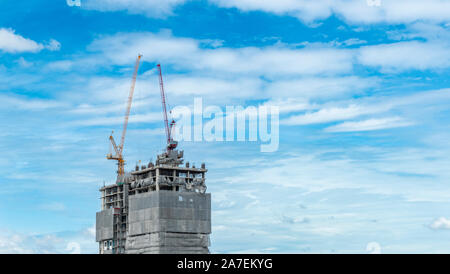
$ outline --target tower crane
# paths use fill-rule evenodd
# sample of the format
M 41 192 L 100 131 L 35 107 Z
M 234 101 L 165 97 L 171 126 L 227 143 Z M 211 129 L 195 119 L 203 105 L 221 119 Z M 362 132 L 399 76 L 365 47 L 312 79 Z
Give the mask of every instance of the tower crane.
M 112 155 L 111 150 L 109 154 L 105 157 L 109 160 L 114 160 L 118 161 L 118 168 L 117 175 L 118 173 L 118 178 L 122 178 L 125 172 L 124 171 L 125 161 L 123 158 L 123 152 L 124 144 L 130 112 L 135 86 L 139 65 L 142 55 L 139 54 L 136 60 L 131 86 L 128 98 L 127 106 L 126 110 L 125 115 L 121 140 L 120 144 L 118 146 L 116 143 L 113 136 L 113 131 L 109 138 L 110 142 L 114 149 L 116 155 Z
M 166 104 L 164 87 L 162 75 L 161 65 L 159 63 L 157 66 L 159 73 L 159 77 L 160 89 L 162 105 L 164 122 L 165 126 L 166 137 L 167 143 L 167 148 L 166 146 L 167 151 L 169 151 L 174 150 L 177 146 L 177 141 L 173 140 L 172 134 L 171 133 L 172 129 L 175 125 L 175 122 L 172 118 L 172 120 L 169 127 L 168 118 Z

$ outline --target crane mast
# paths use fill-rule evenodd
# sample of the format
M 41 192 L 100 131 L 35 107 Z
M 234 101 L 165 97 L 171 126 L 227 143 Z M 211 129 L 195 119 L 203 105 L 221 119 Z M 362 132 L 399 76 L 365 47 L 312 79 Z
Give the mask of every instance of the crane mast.
M 115 154 L 114 156 L 111 152 L 107 155 L 107 159 L 112 160 L 118 160 L 118 177 L 123 177 L 124 173 L 124 169 L 125 161 L 123 158 L 123 152 L 124 144 L 127 128 L 131 107 L 136 81 L 140 60 L 143 55 L 138 55 L 135 66 L 131 85 L 126 109 L 121 140 L 120 144 L 117 146 L 112 134 L 112 132 L 109 138 L 114 148 Z
M 166 135 L 167 145 L 167 149 L 168 151 L 173 150 L 177 147 L 177 142 L 173 140 L 171 133 L 173 126 L 175 126 L 175 122 L 176 121 L 172 120 L 169 127 L 168 118 L 166 104 L 164 87 L 162 75 L 161 65 L 159 63 L 157 66 L 159 73 L 159 80 L 161 97 L 163 113 L 164 122 Z

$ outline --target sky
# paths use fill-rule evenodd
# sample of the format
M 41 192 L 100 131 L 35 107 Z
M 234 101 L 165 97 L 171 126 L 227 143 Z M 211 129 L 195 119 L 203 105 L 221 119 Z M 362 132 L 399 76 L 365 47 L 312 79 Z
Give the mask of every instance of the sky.
M 245 0 L 79 0 L 39 0 L 18 1 L 2 0 L 0 11 L 0 227 L 0 253 L 97 253 L 99 247 L 95 241 L 95 212 L 100 210 L 99 187 L 115 182 L 116 163 L 105 158 L 109 150 L 108 138 L 112 130 L 117 141 L 122 130 L 123 116 L 136 57 L 143 53 L 123 154 L 129 171 L 140 161 L 148 164 L 164 147 L 165 142 L 156 64 L 162 64 L 169 106 L 191 106 L 196 98 L 201 98 L 205 106 L 279 106 L 279 148 L 273 152 L 261 152 L 259 142 L 179 142 L 186 159 L 192 163 L 206 162 L 208 192 L 212 193 L 212 230 L 210 251 L 214 253 L 450 253 L 450 80 L 450 2 L 445 0 L 287 0 L 267 1 Z

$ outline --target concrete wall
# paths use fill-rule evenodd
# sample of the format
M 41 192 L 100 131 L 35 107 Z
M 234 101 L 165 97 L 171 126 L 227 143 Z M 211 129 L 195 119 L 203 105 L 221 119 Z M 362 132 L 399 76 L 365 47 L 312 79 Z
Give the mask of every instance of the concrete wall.
M 127 245 L 126 250 L 128 254 L 138 254 L 142 253 L 149 254 L 161 253 L 170 254 L 186 254 L 184 253 L 204 254 L 209 252 L 208 248 L 210 244 L 209 235 L 205 234 L 175 233 L 157 232 L 159 233 L 153 233 L 135 236 L 131 236 L 127 238 Z
M 192 192 L 156 191 L 129 196 L 128 235 L 126 243 L 126 252 L 131 254 L 142 253 L 166 253 L 196 254 L 209 253 L 209 235 L 211 232 L 211 195 Z
M 113 237 L 113 209 L 111 208 L 112 209 L 107 209 L 96 213 L 96 240 L 97 242 L 105 240 L 112 239 Z
M 150 192 L 129 196 L 129 213 L 128 218 L 129 228 L 128 235 L 130 236 L 158 232 L 201 233 L 206 234 L 211 234 L 211 198 L 210 194 L 202 194 L 191 192 L 157 191 L 159 192 Z

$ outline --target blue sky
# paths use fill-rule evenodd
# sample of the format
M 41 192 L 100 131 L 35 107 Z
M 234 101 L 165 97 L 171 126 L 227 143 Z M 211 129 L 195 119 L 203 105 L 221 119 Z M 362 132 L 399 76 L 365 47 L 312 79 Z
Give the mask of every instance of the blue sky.
M 81 7 L 69 6 L 65 0 L 32 0 L 28 1 L 1 1 L 0 18 L 0 127 L 0 253 L 67 253 L 76 242 L 83 253 L 97 253 L 94 235 L 95 212 L 100 208 L 98 187 L 114 181 L 115 164 L 105 159 L 109 146 L 107 137 L 113 129 L 117 139 L 120 132 L 134 62 L 138 52 L 144 55 L 139 72 L 124 153 L 130 170 L 138 160 L 149 161 L 164 147 L 164 136 L 157 77 L 154 68 L 157 63 L 162 63 L 170 106 L 192 105 L 194 97 L 201 97 L 205 105 L 241 105 L 246 106 L 275 105 L 280 107 L 280 146 L 277 152 L 261 153 L 259 144 L 250 142 L 181 142 L 186 159 L 194 163 L 206 162 L 208 191 L 212 193 L 213 227 L 211 252 L 219 253 L 368 253 L 368 243 L 376 243 L 383 253 L 450 253 L 450 147 L 449 143 L 450 99 L 450 2 L 442 0 L 369 0 L 308 1 L 304 0 L 263 1 L 245 0 L 133 0 L 81 0 Z

